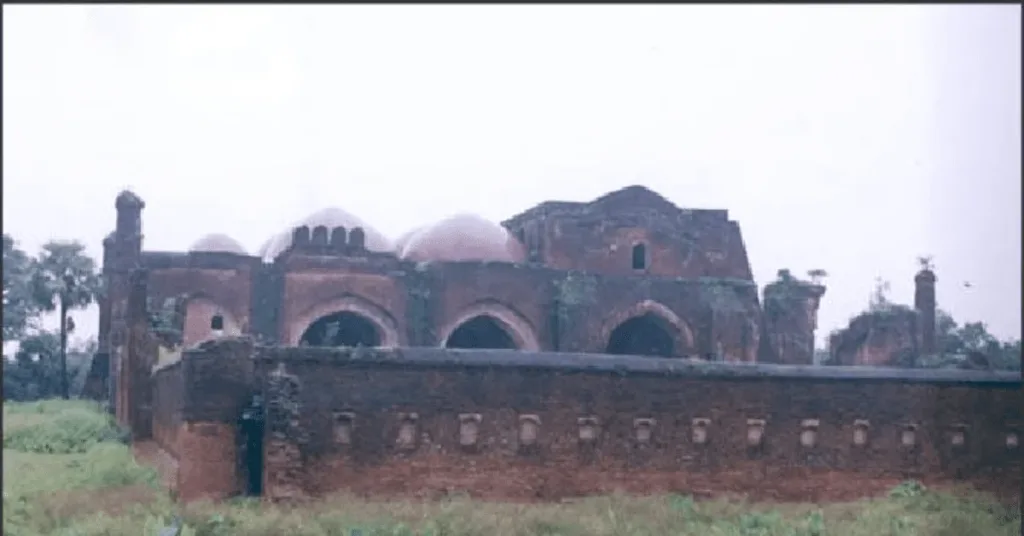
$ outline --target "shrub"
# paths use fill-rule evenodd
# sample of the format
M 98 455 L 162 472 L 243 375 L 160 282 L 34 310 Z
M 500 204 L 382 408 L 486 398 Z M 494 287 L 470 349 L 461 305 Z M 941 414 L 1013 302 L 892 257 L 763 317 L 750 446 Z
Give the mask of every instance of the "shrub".
M 98 444 L 106 442 L 124 442 L 123 435 L 108 416 L 89 411 L 67 411 L 50 420 L 41 420 L 4 431 L 4 448 L 27 452 L 46 454 L 60 454 L 83 453 Z

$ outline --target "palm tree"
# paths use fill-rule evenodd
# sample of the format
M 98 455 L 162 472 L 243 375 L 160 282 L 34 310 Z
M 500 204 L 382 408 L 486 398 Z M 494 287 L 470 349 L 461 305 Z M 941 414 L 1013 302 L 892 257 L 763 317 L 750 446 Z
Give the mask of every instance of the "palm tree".
M 67 347 L 68 335 L 75 327 L 68 314 L 72 310 L 86 307 L 92 303 L 101 288 L 101 281 L 96 271 L 95 261 L 85 253 L 85 246 L 76 241 L 70 242 L 52 241 L 44 245 L 33 266 L 33 294 L 34 300 L 40 309 L 48 312 L 58 310 L 60 317 L 60 348 L 61 392 L 64 399 L 69 399 L 69 388 L 67 368 Z

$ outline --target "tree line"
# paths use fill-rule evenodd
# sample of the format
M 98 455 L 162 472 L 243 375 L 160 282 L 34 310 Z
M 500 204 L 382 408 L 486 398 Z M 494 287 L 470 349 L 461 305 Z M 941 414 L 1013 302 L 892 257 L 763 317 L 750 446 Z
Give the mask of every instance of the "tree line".
M 5 400 L 29 400 L 55 397 L 70 398 L 73 392 L 80 392 L 96 349 L 95 338 L 73 348 L 68 348 L 68 336 L 76 330 L 69 312 L 90 306 L 104 292 L 96 261 L 86 253 L 84 245 L 77 241 L 49 241 L 33 256 L 19 247 L 12 236 L 5 233 L 3 237 L 3 342 L 6 350 L 8 343 L 17 342 L 19 346 L 12 357 L 4 356 L 3 371 L 3 394 Z M 54 332 L 42 327 L 43 315 L 58 313 L 59 327 Z

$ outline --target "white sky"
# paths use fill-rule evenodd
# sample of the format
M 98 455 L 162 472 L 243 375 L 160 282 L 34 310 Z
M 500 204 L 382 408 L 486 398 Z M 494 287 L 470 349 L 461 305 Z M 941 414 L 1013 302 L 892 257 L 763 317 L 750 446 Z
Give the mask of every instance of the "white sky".
M 82 239 L 98 259 L 103 236 L 114 227 L 113 197 L 125 186 L 136 190 L 149 204 L 143 216 L 147 249 L 182 250 L 206 232 L 227 232 L 254 252 L 265 239 L 309 212 L 327 205 L 342 206 L 394 238 L 409 228 L 467 210 L 498 221 L 543 200 L 587 200 L 625 185 L 643 183 L 685 208 L 727 208 L 740 223 L 757 281 L 763 287 L 782 266 L 801 272 L 820 267 L 831 273 L 820 313 L 819 340 L 865 307 L 876 276 L 891 281 L 893 301 L 911 303 L 917 255 L 933 254 L 939 279 L 939 302 L 959 320 L 984 320 L 999 337 L 1021 335 L 1021 6 L 694 6 L 391 5 L 379 6 L 21 6 L 3 6 L 3 227 L 32 252 L 49 238 Z M 83 333 L 96 331 L 92 310 L 78 318 Z

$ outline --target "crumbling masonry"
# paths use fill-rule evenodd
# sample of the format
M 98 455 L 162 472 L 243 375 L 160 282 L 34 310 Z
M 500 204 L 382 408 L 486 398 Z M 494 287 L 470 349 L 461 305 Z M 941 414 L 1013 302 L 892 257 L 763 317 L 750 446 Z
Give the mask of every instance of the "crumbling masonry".
M 97 396 L 105 390 L 119 422 L 130 428 L 136 442 L 154 442 L 170 463 L 168 479 L 183 500 L 257 493 L 271 499 L 293 499 L 343 490 L 376 495 L 436 496 L 461 491 L 493 498 L 544 499 L 612 491 L 697 493 L 738 492 L 807 500 L 868 495 L 909 477 L 930 481 L 964 481 L 999 492 L 1020 493 L 1021 377 L 1009 373 L 810 366 L 821 285 L 784 279 L 765 287 L 762 308 L 738 225 L 724 210 L 686 210 L 641 187 L 628 187 L 587 203 L 545 202 L 498 225 L 463 214 L 411 232 L 394 243 L 354 216 L 339 209 L 320 211 L 273 237 L 253 256 L 228 237 L 210 234 L 185 253 L 142 251 L 142 200 L 128 191 L 118 196 L 116 229 L 104 242 L 103 270 L 109 289 L 101 305 L 99 352 L 90 385 Z M 918 276 L 919 296 L 908 346 L 927 351 L 934 343 L 934 273 Z

